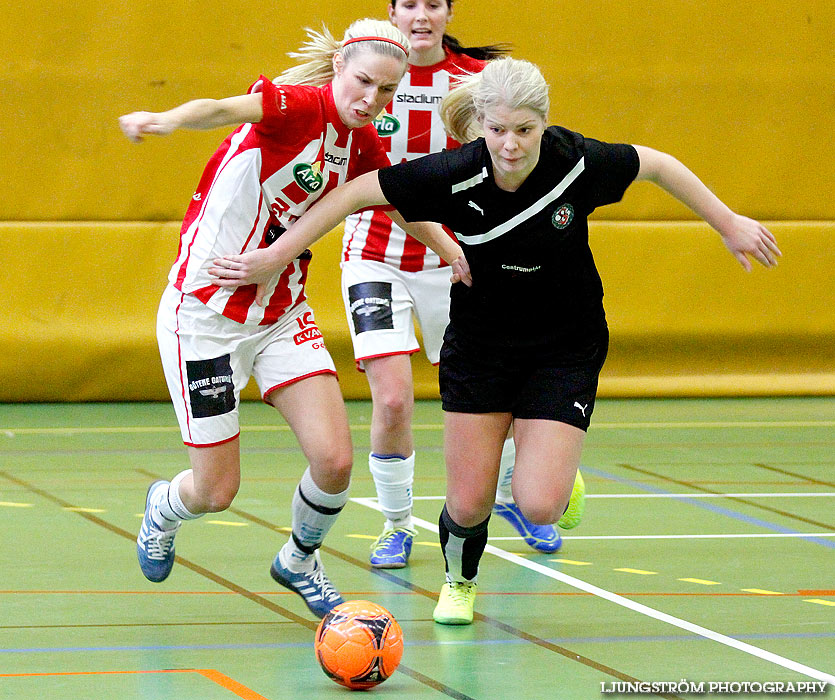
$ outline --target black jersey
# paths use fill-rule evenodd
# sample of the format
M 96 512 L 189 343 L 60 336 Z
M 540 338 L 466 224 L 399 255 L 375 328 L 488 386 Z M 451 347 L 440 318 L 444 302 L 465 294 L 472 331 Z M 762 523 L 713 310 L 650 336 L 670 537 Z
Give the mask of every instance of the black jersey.
M 605 327 L 602 284 L 589 247 L 587 217 L 596 207 L 619 201 L 639 170 L 638 152 L 631 145 L 603 143 L 554 125 L 543 133 L 539 163 L 515 193 L 502 190 L 495 183 L 490 156 L 483 138 L 455 150 L 445 151 L 380 170 L 379 180 L 384 196 L 409 221 L 433 221 L 447 225 L 456 234 L 471 268 L 473 287 L 456 284 L 451 289 L 450 327 L 458 334 L 487 344 L 526 347 L 557 342 L 568 351 L 585 344 Z

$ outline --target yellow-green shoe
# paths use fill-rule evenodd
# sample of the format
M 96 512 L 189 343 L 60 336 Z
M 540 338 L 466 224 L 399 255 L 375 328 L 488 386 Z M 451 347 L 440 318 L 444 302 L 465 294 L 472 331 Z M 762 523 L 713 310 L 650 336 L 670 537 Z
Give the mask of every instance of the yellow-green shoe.
M 476 586 L 476 582 L 451 582 L 447 581 L 441 589 L 438 602 L 433 613 L 433 618 L 436 623 L 448 625 L 462 625 L 471 624 L 473 620 Z
M 557 523 L 560 528 L 567 529 L 571 529 L 579 525 L 584 512 L 585 500 L 585 487 L 583 477 L 578 469 L 568 506 L 565 512 Z

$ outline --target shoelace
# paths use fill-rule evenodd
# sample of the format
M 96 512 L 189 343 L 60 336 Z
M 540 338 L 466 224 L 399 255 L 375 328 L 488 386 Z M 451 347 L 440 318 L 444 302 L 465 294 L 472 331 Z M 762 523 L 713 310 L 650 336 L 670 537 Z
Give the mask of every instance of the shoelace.
M 376 550 L 385 546 L 394 538 L 397 533 L 398 532 L 393 529 L 384 532 L 380 537 L 374 547 Z
M 322 596 L 324 600 L 330 600 L 339 598 L 341 596 L 326 576 L 323 568 L 319 567 L 312 574 L 308 574 L 314 584 L 321 589 Z
M 463 604 L 468 602 L 469 595 L 475 585 L 474 583 L 459 582 L 450 584 L 450 598 L 457 604 Z
M 375 551 L 386 546 L 395 538 L 397 534 L 402 532 L 414 537 L 417 533 L 416 531 L 412 531 L 404 527 L 396 528 L 384 531 L 379 538 L 372 546 L 372 550 Z
M 168 555 L 173 545 L 174 536 L 177 529 L 168 531 L 163 530 L 151 531 L 147 537 L 143 539 L 143 544 L 149 559 L 164 560 Z

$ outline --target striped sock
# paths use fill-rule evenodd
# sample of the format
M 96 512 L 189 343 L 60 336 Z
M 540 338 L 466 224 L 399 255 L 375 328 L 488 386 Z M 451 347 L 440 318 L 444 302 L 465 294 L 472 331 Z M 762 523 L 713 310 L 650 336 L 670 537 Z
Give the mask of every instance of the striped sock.
M 292 511 L 293 517 L 291 538 L 284 546 L 280 554 L 280 562 L 294 572 L 310 571 L 315 565 L 315 559 L 313 555 L 320 546 L 348 499 L 348 489 L 336 494 L 332 494 L 322 491 L 314 482 L 308 467 L 297 487 L 292 502 Z

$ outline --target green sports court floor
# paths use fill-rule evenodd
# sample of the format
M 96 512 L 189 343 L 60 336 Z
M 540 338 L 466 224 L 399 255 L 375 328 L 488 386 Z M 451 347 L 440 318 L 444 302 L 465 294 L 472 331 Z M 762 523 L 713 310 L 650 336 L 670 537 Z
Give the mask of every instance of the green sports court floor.
M 826 681 L 835 685 L 835 398 L 715 400 L 600 400 L 582 461 L 589 494 L 583 525 L 565 534 L 562 549 L 553 555 L 535 554 L 498 518 L 491 523 L 491 540 L 481 566 L 476 622 L 469 627 L 441 627 L 430 618 L 444 569 L 434 530 L 444 491 L 440 405 L 425 401 L 416 406 L 418 536 L 409 568 L 385 573 L 368 568 L 368 546 L 381 525 L 367 468 L 369 403 L 349 404 L 356 453 L 352 497 L 322 550 L 327 570 L 345 597 L 371 599 L 391 609 L 403 628 L 406 647 L 400 671 L 370 694 L 397 699 L 576 700 L 637 696 L 652 683 L 666 683 L 660 697 L 707 697 L 712 681 L 737 697 L 767 697 L 752 690 L 790 688 L 809 696 Z M 290 497 L 305 464 L 292 436 L 272 409 L 255 403 L 242 406 L 243 485 L 232 509 L 185 525 L 177 539 L 178 563 L 167 582 L 151 585 L 138 571 L 134 542 L 149 481 L 158 476 L 171 477 L 187 464 L 171 408 L 165 404 L 0 405 L 0 698 L 259 700 L 345 698 L 349 693 L 320 672 L 311 650 L 315 621 L 297 597 L 275 586 L 268 574 L 269 561 L 288 536 Z

